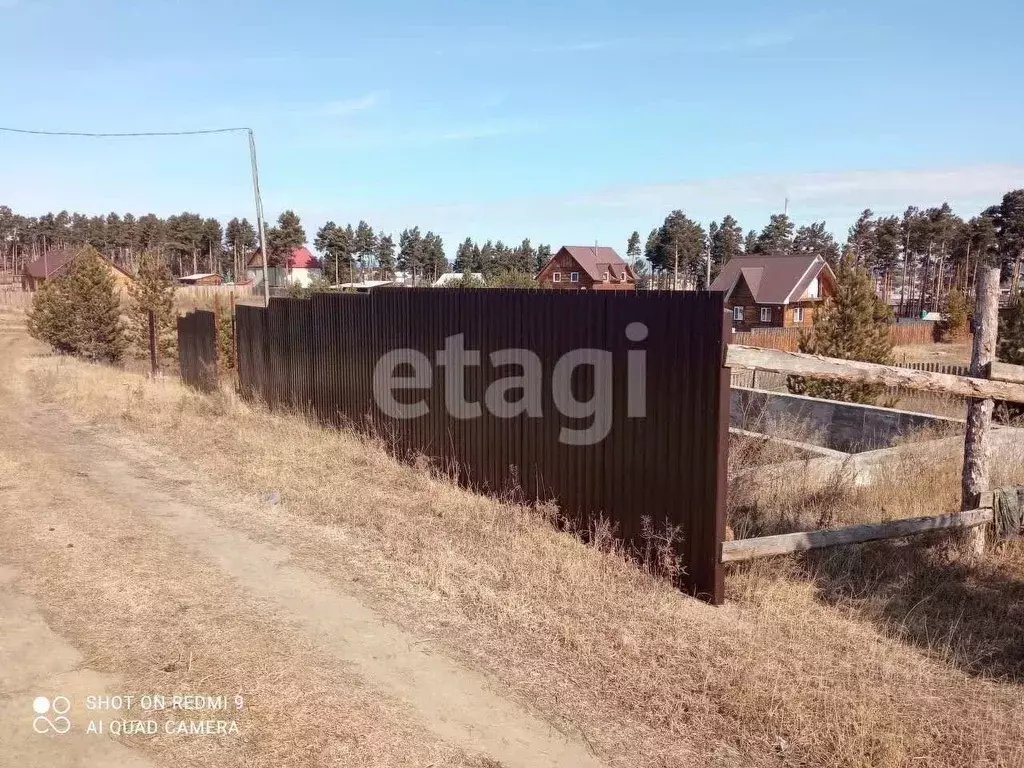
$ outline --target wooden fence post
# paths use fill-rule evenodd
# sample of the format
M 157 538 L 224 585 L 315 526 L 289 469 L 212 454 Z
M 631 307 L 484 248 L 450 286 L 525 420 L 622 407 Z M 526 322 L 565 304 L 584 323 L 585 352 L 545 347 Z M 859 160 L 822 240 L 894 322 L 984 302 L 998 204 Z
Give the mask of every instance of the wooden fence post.
M 990 490 L 993 400 L 971 398 L 968 403 L 962 483 L 962 510 L 977 508 L 982 493 Z M 997 338 L 1000 271 L 999 267 L 985 266 L 978 275 L 973 344 L 970 376 L 975 377 L 987 377 L 990 363 L 994 362 Z M 983 526 L 965 531 L 962 541 L 968 554 L 979 555 L 984 552 L 985 530 Z

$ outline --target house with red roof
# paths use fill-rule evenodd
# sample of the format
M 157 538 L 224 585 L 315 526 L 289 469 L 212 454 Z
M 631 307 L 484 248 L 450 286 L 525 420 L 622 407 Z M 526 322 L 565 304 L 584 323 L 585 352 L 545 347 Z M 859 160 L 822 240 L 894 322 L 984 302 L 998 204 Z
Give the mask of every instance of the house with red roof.
M 832 270 L 822 257 L 809 254 L 799 255 L 756 255 L 736 257 L 727 262 L 711 285 L 709 290 L 726 292 L 725 304 L 732 317 L 734 330 L 748 331 L 766 327 L 795 328 L 810 328 L 813 324 L 815 314 L 828 298 L 835 295 L 836 279 Z
M 552 256 L 535 277 L 536 282 L 543 288 L 569 290 L 636 290 L 636 277 L 630 266 L 611 247 L 585 246 L 563 246 Z
M 305 247 L 301 246 L 292 250 L 284 265 L 269 268 L 271 286 L 287 286 L 296 282 L 303 286 L 307 286 L 316 277 L 322 275 L 322 262 Z M 258 247 L 246 262 L 246 276 L 255 286 L 261 286 L 263 282 L 263 260 L 262 251 Z

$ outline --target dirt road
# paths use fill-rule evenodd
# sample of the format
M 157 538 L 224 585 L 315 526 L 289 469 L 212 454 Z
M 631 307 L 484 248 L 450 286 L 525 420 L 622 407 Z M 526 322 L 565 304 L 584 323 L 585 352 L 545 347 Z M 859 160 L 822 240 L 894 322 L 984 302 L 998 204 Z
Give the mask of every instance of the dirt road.
M 303 567 L 288 549 L 235 528 L 210 511 L 238 504 L 153 446 L 77 422 L 56 406 L 39 404 L 15 385 L 17 361 L 37 349 L 24 335 L 7 329 L 0 337 L 0 720 L 0 766 L 276 765 L 358 765 L 599 766 L 588 745 L 558 731 L 477 672 L 439 654 L 428 641 L 386 621 L 333 580 Z M 157 695 L 204 693 L 224 708 L 157 709 Z M 132 705 L 115 711 L 90 708 L 88 696 L 133 694 Z M 69 734 L 51 731 L 60 695 L 71 701 Z M 41 695 L 54 705 L 41 722 L 32 702 Z M 214 732 L 181 734 L 182 721 Z M 126 733 L 155 727 L 156 733 Z

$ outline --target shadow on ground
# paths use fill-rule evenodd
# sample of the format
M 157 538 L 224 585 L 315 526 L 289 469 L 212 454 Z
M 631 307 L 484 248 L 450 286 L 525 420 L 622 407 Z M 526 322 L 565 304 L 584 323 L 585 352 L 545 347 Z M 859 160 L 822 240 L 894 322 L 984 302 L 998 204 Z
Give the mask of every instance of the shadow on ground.
M 999 545 L 978 565 L 956 560 L 947 547 L 881 543 L 831 552 L 809 553 L 805 561 L 820 588 L 820 599 L 831 605 L 853 611 L 902 641 L 913 644 L 973 675 L 1024 683 L 1024 542 L 1016 541 Z

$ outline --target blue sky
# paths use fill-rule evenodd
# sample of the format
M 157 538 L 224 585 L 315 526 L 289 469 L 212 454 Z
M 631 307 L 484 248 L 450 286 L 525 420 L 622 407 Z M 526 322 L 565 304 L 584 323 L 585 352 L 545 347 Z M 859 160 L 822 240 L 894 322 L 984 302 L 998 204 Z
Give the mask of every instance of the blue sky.
M 256 131 L 267 216 L 291 206 L 302 216 L 310 237 L 323 221 L 367 221 L 391 231 L 414 225 L 441 233 L 450 252 L 461 238 L 623 245 L 630 231 L 645 233 L 675 207 L 704 222 L 731 212 L 745 228 L 760 228 L 787 197 L 797 223 L 823 219 L 840 236 L 864 206 L 885 213 L 947 201 L 969 216 L 1024 182 L 1023 107 L 1019 39 L 1024 9 L 1008 0 L 979 5 L 935 2 L 777 3 L 583 2 L 283 2 L 54 0 L 0 0 L 2 125 L 53 130 L 150 131 L 245 125 Z M 254 215 L 244 136 L 103 141 L 0 135 L 0 202 L 25 213 L 64 209 L 167 214 L 187 209 L 224 218 Z

